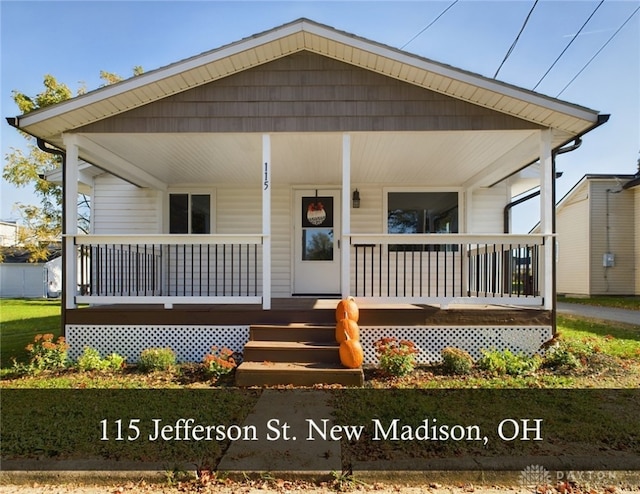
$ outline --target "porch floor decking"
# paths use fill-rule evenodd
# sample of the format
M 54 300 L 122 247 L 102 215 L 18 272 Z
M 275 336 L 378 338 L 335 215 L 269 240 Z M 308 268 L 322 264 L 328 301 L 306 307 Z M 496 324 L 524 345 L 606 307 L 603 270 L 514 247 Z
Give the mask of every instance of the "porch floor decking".
M 110 324 L 197 325 L 209 325 L 213 324 L 230 325 L 279 324 L 335 324 L 335 308 L 339 299 L 299 297 L 272 299 L 272 310 L 263 310 L 260 305 L 248 304 L 199 305 L 191 304 L 178 304 L 167 310 L 163 305 L 130 305 L 122 304 L 94 306 L 66 310 L 65 324 Z M 443 309 L 436 305 L 426 305 L 402 303 L 385 303 L 358 301 L 361 326 L 411 325 L 552 325 L 552 313 L 540 308 L 493 305 L 456 304 Z

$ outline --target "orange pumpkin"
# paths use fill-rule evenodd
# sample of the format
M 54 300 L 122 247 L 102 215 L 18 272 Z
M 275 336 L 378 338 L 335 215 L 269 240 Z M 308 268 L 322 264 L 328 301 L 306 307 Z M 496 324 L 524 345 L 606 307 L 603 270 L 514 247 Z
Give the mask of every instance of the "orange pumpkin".
M 346 368 L 355 369 L 361 367 L 364 359 L 364 354 L 363 349 L 359 341 L 354 339 L 350 339 L 348 338 L 340 344 L 339 351 L 340 361 Z
M 350 319 L 345 318 L 341 319 L 336 325 L 335 334 L 336 342 L 341 343 L 348 337 L 350 339 L 359 340 L 359 328 L 358 324 L 354 321 Z
M 359 315 L 359 310 L 357 305 L 355 301 L 352 297 L 348 297 L 348 298 L 341 300 L 338 304 L 336 308 L 336 322 L 346 318 L 354 321 L 358 323 Z

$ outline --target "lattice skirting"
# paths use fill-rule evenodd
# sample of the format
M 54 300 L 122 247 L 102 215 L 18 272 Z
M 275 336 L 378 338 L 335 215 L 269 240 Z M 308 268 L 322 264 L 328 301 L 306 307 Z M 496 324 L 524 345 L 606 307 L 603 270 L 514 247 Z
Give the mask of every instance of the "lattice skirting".
M 113 352 L 126 356 L 129 364 L 138 361 L 141 350 L 152 347 L 171 347 L 176 353 L 180 362 L 200 362 L 214 345 L 241 352 L 249 337 L 249 326 L 148 326 L 70 325 L 66 326 L 66 336 L 70 345 L 69 356 L 74 359 L 82 354 L 84 347 L 89 346 L 99 350 L 103 356 Z M 510 350 L 515 353 L 522 352 L 531 355 L 539 349 L 540 345 L 552 337 L 552 328 L 548 326 L 531 326 L 521 327 L 499 326 L 433 326 L 385 327 L 360 327 L 360 339 L 365 352 L 365 363 L 377 364 L 373 343 L 381 337 L 394 337 L 413 341 L 420 351 L 418 358 L 419 363 L 435 363 L 440 361 L 440 350 L 449 346 L 465 349 L 476 359 L 480 357 L 482 350 Z
M 383 337 L 394 337 L 400 339 L 412 340 L 420 352 L 417 359 L 419 363 L 436 363 L 441 361 L 440 352 L 447 347 L 456 347 L 467 351 L 475 359 L 481 358 L 481 350 L 509 350 L 515 353 L 523 352 L 531 356 L 537 352 L 541 344 L 552 338 L 552 326 L 529 326 L 525 327 L 495 326 L 414 326 L 412 327 L 369 327 L 361 328 L 360 338 L 364 351 L 366 363 L 376 363 L 377 359 L 375 355 L 374 342 Z
M 97 349 L 104 356 L 110 353 L 114 352 L 126 357 L 128 363 L 133 363 L 138 361 L 141 352 L 145 349 L 155 347 L 169 347 L 173 349 L 179 362 L 200 362 L 206 354 L 210 352 L 212 346 L 226 347 L 234 351 L 241 352 L 249 337 L 249 326 L 167 326 L 125 325 L 118 326 L 104 325 L 66 325 L 66 339 L 70 346 L 69 355 L 72 359 L 76 359 L 87 346 Z

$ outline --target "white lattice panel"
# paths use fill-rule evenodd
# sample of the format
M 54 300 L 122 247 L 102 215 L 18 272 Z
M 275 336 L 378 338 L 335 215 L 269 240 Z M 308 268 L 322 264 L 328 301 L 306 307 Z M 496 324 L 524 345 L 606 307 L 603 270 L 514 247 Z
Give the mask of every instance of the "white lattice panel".
M 176 353 L 180 362 L 199 362 L 212 346 L 227 347 L 234 351 L 242 352 L 245 344 L 249 339 L 249 326 L 146 326 L 66 325 L 67 340 L 70 345 L 69 356 L 75 360 L 87 345 L 94 348 L 104 355 L 114 352 L 127 357 L 127 362 L 132 363 L 137 361 L 142 350 L 152 347 L 171 347 Z M 518 327 L 492 326 L 474 327 L 417 326 L 399 327 L 360 327 L 360 337 L 365 355 L 365 364 L 377 364 L 373 342 L 383 337 L 412 340 L 419 350 L 418 363 L 439 363 L 441 349 L 451 346 L 467 350 L 475 360 L 481 356 L 481 350 L 510 350 L 515 353 L 522 352 L 531 355 L 539 349 L 541 344 L 552 337 L 552 328 L 548 326 Z
M 455 347 L 468 351 L 475 360 L 481 357 L 481 350 L 509 350 L 515 353 L 523 352 L 531 356 L 539 349 L 540 345 L 552 338 L 552 328 L 547 326 L 512 327 L 498 326 L 468 326 L 462 327 L 426 326 L 394 327 L 387 326 L 383 327 L 360 327 L 360 338 L 365 354 L 365 363 L 377 363 L 374 347 L 374 342 L 383 337 L 394 337 L 400 339 L 412 340 L 420 352 L 417 358 L 419 363 L 435 363 L 441 360 L 440 353 L 443 348 L 450 347 Z
M 70 346 L 69 355 L 73 360 L 81 355 L 85 347 L 89 346 L 98 350 L 104 356 L 110 353 L 114 352 L 127 357 L 127 363 L 137 362 L 143 349 L 154 347 L 171 347 L 176 353 L 179 362 L 200 362 L 205 354 L 209 353 L 213 344 L 219 347 L 226 347 L 234 351 L 241 352 L 249 338 L 249 326 L 162 326 L 126 325 L 120 326 L 98 325 L 66 325 L 66 337 Z

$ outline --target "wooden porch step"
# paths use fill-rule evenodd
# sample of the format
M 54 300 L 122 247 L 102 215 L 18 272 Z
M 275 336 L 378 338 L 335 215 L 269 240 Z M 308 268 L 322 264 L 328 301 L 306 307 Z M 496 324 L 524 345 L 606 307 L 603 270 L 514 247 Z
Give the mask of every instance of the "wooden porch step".
M 300 362 L 339 363 L 339 347 L 335 342 L 271 341 L 250 341 L 245 345 L 243 357 L 244 361 L 259 362 Z
M 259 324 L 250 326 L 250 341 L 245 344 L 243 354 L 243 362 L 236 370 L 236 385 L 241 386 L 259 386 L 284 385 L 311 386 L 321 384 L 338 384 L 346 386 L 363 386 L 364 377 L 361 369 L 348 369 L 340 364 L 339 347 L 335 340 L 335 325 L 322 325 L 298 323 L 280 325 L 265 325 Z
M 245 387 L 250 386 L 288 385 L 305 386 L 312 386 L 318 384 L 338 384 L 346 386 L 362 386 L 364 381 L 362 369 L 346 369 L 341 364 L 292 362 L 250 362 L 244 361 L 236 370 L 236 385 Z
M 255 341 L 281 341 L 316 342 L 331 343 L 335 342 L 335 325 L 330 325 L 287 324 L 289 325 L 250 325 L 250 340 Z

